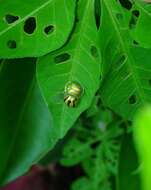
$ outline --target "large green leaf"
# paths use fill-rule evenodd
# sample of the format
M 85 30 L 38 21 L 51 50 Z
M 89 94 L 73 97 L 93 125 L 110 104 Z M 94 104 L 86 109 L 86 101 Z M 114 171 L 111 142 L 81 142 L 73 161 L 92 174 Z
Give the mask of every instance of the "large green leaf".
M 111 108 L 123 116 L 127 119 L 132 119 L 134 114 L 138 108 L 147 102 L 151 102 L 151 66 L 150 62 L 151 58 L 151 49 L 145 49 L 142 44 L 138 44 L 132 36 L 131 27 L 135 27 L 136 21 L 139 16 L 134 4 L 131 10 L 128 10 L 122 7 L 118 1 L 102 0 L 102 21 L 101 19 L 102 26 L 100 30 L 100 42 L 102 51 L 103 61 L 103 75 L 104 79 L 102 84 L 101 93 L 104 104 Z M 146 34 L 144 30 L 144 39 Z M 131 17 L 133 12 L 133 18 Z M 138 32 L 135 33 L 138 35 Z M 151 25 L 151 19 L 150 22 Z
M 0 58 L 12 58 L 32 56 L 39 56 L 43 55 L 60 47 L 65 43 L 70 32 L 71 32 L 74 21 L 74 16 L 75 10 L 76 0 L 68 1 L 70 0 L 38 0 L 34 1 L 26 0 L 25 1 L 19 0 L 12 1 L 8 0 L 1 0 L 0 17 Z
M 77 17 L 77 21 L 74 33 L 72 35 L 70 40 L 67 45 L 63 48 L 55 52 L 43 57 L 39 59 L 37 73 L 38 78 L 41 89 L 45 99 L 48 105 L 52 112 L 54 124 L 54 129 L 58 137 L 63 137 L 66 132 L 72 125 L 81 113 L 82 112 L 89 107 L 90 104 L 95 93 L 99 86 L 101 69 L 100 68 L 100 54 L 98 46 L 98 32 L 96 26 L 94 12 L 94 0 L 80 0 L 78 3 Z M 70 81 L 75 81 L 79 83 L 84 90 L 84 93 L 79 103 L 76 108 L 70 108 L 64 103 L 63 98 L 64 86 Z
M 42 98 L 38 87 L 35 78 L 35 68 L 34 59 L 20 59 L 16 60 L 5 61 L 1 64 L 0 71 L 0 149 L 0 185 L 5 184 L 27 171 L 30 166 L 41 158 L 41 156 L 47 152 L 49 148 L 51 148 L 54 142 L 52 142 L 50 137 L 52 134 L 52 121 L 50 113 L 47 108 Z

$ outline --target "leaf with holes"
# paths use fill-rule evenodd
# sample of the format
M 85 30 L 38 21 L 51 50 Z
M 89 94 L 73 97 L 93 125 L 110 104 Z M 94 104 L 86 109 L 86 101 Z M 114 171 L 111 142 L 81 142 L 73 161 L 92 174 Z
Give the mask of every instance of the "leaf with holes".
M 101 35 L 100 41 L 103 57 L 103 74 L 104 78 L 101 89 L 101 94 L 104 104 L 111 108 L 121 115 L 127 119 L 133 119 L 134 114 L 138 108 L 147 102 L 151 102 L 151 66 L 150 62 L 151 56 L 151 49 L 146 49 L 137 44 L 135 40 L 131 36 L 130 26 L 131 20 L 131 12 L 122 7 L 118 1 L 102 0 L 102 27 L 100 30 L 100 37 Z
M 34 57 L 43 55 L 60 47 L 65 43 L 72 29 L 74 21 L 74 16 L 75 10 L 76 0 L 68 1 L 70 0 L 40 0 L 32 1 L 28 0 L 24 1 L 20 0 L 13 1 L 7 0 L 1 0 L 0 23 L 0 58 L 5 58 L 30 57 Z
M 39 160 L 43 154 L 44 154 L 53 146 L 55 142 L 50 140 L 50 136 L 52 136 L 52 122 L 51 115 L 48 110 L 42 97 L 36 82 L 35 77 L 35 59 L 20 59 L 16 60 L 8 60 L 4 62 L 0 65 L 0 87 L 1 85 L 0 92 L 0 146 L 1 150 L 0 163 L 0 185 L 3 185 L 7 183 L 26 172 L 32 164 Z
M 132 1 L 134 0 L 118 0 L 121 4 L 122 6 L 128 10 L 130 10 L 130 18 L 131 16 L 129 23 L 130 32 L 134 41 L 138 44 L 138 43 L 143 47 L 150 48 L 151 46 L 151 34 L 150 36 L 151 30 L 151 5 L 142 0 Z M 122 19 L 122 14 L 120 13 L 118 13 L 119 17 L 121 16 L 121 21 Z
M 132 12 L 131 15 L 130 30 L 133 38 L 136 42 L 140 44 L 140 46 L 147 48 L 151 48 L 151 14 L 151 4 L 148 4 L 142 1 L 136 1 L 133 6 Z
M 101 61 L 98 42 L 98 33 L 95 21 L 94 6 L 95 0 L 80 0 L 78 3 L 77 21 L 75 30 L 68 44 L 63 48 L 57 51 L 43 57 L 39 59 L 37 71 L 37 75 L 42 92 L 47 103 L 53 115 L 54 125 L 54 129 L 59 137 L 63 137 L 69 128 L 70 128 L 81 113 L 90 106 L 92 100 L 99 86 L 101 70 L 100 65 L 100 61 Z M 78 82 L 83 90 L 83 93 L 78 102 L 76 108 L 69 107 L 65 104 L 63 95 L 65 86 L 69 82 Z

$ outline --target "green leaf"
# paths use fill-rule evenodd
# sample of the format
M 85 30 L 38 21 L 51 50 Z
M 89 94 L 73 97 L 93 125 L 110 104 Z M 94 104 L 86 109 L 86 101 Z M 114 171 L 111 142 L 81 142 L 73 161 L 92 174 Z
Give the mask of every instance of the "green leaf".
M 94 190 L 93 185 L 90 180 L 85 177 L 82 177 L 80 178 L 73 183 L 71 189 L 72 190 L 92 190 L 93 189 Z
M 83 162 L 83 166 L 84 170 L 91 180 L 93 185 L 96 187 L 97 187 L 99 183 L 100 185 L 100 182 L 104 182 L 102 181 L 106 180 L 108 174 L 107 173 L 106 167 L 103 161 L 103 154 L 102 149 L 103 151 L 102 147 L 104 146 L 101 145 L 99 146 L 98 146 L 96 150 L 93 151 L 93 155 L 87 159 L 86 158 Z
M 0 122 L 0 145 L 1 149 L 0 164 L 0 184 L 3 185 L 7 183 L 26 172 L 32 164 L 36 162 L 52 147 L 54 143 L 51 139 L 52 133 L 52 120 L 51 115 L 46 106 L 44 102 L 39 89 L 36 82 L 35 75 L 35 59 L 20 59 L 16 60 L 7 60 L 2 63 L 0 69 Z
M 134 138 L 136 146 L 140 160 L 142 164 L 141 173 L 142 182 L 143 190 L 150 190 L 151 169 L 150 163 L 151 157 L 151 150 L 150 152 L 151 144 L 150 138 L 151 130 L 151 107 L 149 106 L 142 108 L 136 116 L 134 124 Z
M 120 142 L 119 138 L 123 131 L 119 127 L 119 123 L 117 122 L 114 123 L 113 121 L 106 125 L 102 129 L 103 120 L 100 119 L 98 123 L 96 122 L 88 121 L 89 124 L 86 124 L 87 118 L 83 122 L 83 126 L 78 123 L 74 126 L 75 133 L 74 135 L 63 148 L 63 152 L 61 160 L 61 164 L 65 166 L 72 166 L 76 164 L 81 164 L 84 171 L 84 175 L 73 183 L 72 187 L 76 189 L 76 188 L 85 189 L 84 186 L 86 179 L 89 181 L 89 186 L 94 190 L 99 190 L 101 185 L 101 189 L 111 189 L 112 185 L 110 181 L 111 176 L 115 176 L 117 172 L 117 158 L 119 151 L 119 142 Z
M 133 27 L 131 28 L 131 32 L 133 39 L 137 42 L 142 46 L 147 48 L 151 48 L 151 15 L 151 4 L 148 4 L 144 2 L 141 0 L 137 1 L 136 1 L 133 7 L 131 19 L 131 22 L 134 18 L 136 13 L 137 13 L 138 17 L 135 22 L 135 27 L 133 22 Z
M 130 26 L 135 24 L 135 19 L 138 19 L 137 11 L 133 13 L 135 18 L 131 19 L 131 11 L 136 11 L 133 8 L 129 11 L 123 8 L 118 1 L 102 0 L 102 21 L 101 19 L 102 26 L 100 30 L 100 41 L 103 59 L 103 75 L 104 79 L 101 88 L 101 93 L 102 99 L 105 105 L 111 108 L 125 118 L 130 120 L 133 119 L 134 114 L 138 109 L 140 107 L 146 103 L 151 101 L 151 66 L 150 62 L 151 56 L 151 49 L 145 49 L 141 44 L 137 44 L 135 40 L 131 35 L 131 30 Z M 144 37 L 146 34 L 144 30 Z
M 89 141 L 88 143 L 84 143 L 82 144 L 78 139 L 74 138 L 69 141 L 69 142 L 65 147 L 63 151 L 63 159 L 61 159 L 61 164 L 65 166 L 71 166 L 75 165 L 79 163 L 90 156 L 91 154 L 92 156 L 92 150 L 90 146 L 90 145 Z
M 60 47 L 65 43 L 72 29 L 74 21 L 74 16 L 75 10 L 76 0 L 68 1 L 70 0 L 38 0 L 34 1 L 26 0 L 25 1 L 19 0 L 12 1 L 8 0 L 1 0 L 0 23 L 0 58 L 13 58 L 29 56 L 31 57 L 33 56 L 35 57 L 43 55 Z
M 111 189 L 112 184 L 109 179 L 110 179 L 110 177 L 115 175 L 116 173 L 117 175 L 117 159 L 119 151 L 119 142 L 121 142 L 115 138 L 117 138 L 121 135 L 122 131 L 119 128 L 117 124 L 116 122 L 116 124 L 112 124 L 112 126 L 102 133 L 103 135 L 102 137 L 101 132 L 97 135 L 99 136 L 100 134 L 100 145 L 97 141 L 97 145 L 96 148 L 93 149 L 93 153 L 92 156 L 84 160 L 83 161 L 82 165 L 85 172 L 92 182 L 93 186 L 95 189 L 99 189 L 101 183 L 101 187 L 103 188 Z
M 68 44 L 61 49 L 45 56 L 39 59 L 37 71 L 38 80 L 44 97 L 49 107 L 52 112 L 54 124 L 54 129 L 56 132 L 56 136 L 63 137 L 68 130 L 73 124 L 81 113 L 89 107 L 94 96 L 99 86 L 101 69 L 100 66 L 100 55 L 98 41 L 98 32 L 96 28 L 94 13 L 94 0 L 80 0 L 78 3 L 77 17 L 78 21 L 77 21 L 75 29 Z M 81 98 L 79 103 L 76 108 L 71 108 L 67 106 L 64 102 L 63 94 L 65 86 L 69 81 L 75 81 L 79 83 L 84 90 L 84 93 Z
M 79 178 L 78 180 L 74 181 L 74 182 L 71 187 L 71 190 L 111 190 L 110 184 L 106 182 L 107 183 L 103 183 L 99 184 L 99 185 L 98 187 L 94 186 L 93 181 L 88 178 L 84 177 Z
M 140 190 L 140 179 L 138 173 L 136 172 L 139 166 L 138 159 L 135 148 L 134 147 L 133 140 L 131 135 L 124 135 L 123 138 L 123 142 L 122 142 L 120 154 L 118 166 L 117 184 L 117 189 L 120 190 L 128 190 L 126 189 L 133 190 Z

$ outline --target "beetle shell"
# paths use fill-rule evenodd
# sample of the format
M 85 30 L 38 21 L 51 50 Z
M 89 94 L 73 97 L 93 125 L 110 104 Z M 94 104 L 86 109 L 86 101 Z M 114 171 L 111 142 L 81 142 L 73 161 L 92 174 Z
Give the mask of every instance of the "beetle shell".
M 68 82 L 65 87 L 64 97 L 64 101 L 66 104 L 67 105 L 70 107 L 76 107 L 83 93 L 83 90 L 79 83 L 75 82 Z

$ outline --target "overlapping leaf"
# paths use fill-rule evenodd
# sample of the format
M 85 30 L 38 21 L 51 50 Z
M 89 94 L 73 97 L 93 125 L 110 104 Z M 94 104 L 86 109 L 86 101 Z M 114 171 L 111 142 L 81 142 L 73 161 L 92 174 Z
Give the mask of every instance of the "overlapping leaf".
M 43 55 L 60 47 L 64 44 L 68 36 L 72 29 L 74 20 L 76 0 L 68 1 L 70 0 L 40 0 L 32 1 L 28 0 L 24 1 L 20 0 L 13 1 L 7 0 L 1 0 L 0 13 L 0 58 L 10 58 L 39 56 Z
M 127 10 L 121 6 L 118 1 L 102 0 L 102 26 L 100 32 L 100 41 L 103 57 L 103 66 L 104 80 L 102 84 L 101 93 L 104 104 L 108 106 L 123 116 L 127 119 L 132 119 L 134 114 L 139 107 L 147 102 L 151 102 L 151 66 L 150 62 L 151 58 L 151 49 L 146 49 L 133 38 L 132 39 L 131 27 L 136 27 L 136 21 L 139 15 L 135 8 L 135 3 L 131 9 L 132 10 Z M 146 34 L 144 30 L 144 39 Z M 131 16 L 133 13 L 133 19 Z
M 48 105 L 52 112 L 54 123 L 54 129 L 58 137 L 63 137 L 67 131 L 73 124 L 80 114 L 82 112 L 89 107 L 90 104 L 95 93 L 99 86 L 101 70 L 100 65 L 100 61 L 101 61 L 98 42 L 98 32 L 96 26 L 94 14 L 94 0 L 81 0 L 78 2 L 77 21 L 75 29 L 70 40 L 67 45 L 63 48 L 55 52 L 43 57 L 39 59 L 37 73 L 38 78 L 41 89 L 45 99 Z M 70 108 L 64 103 L 63 98 L 63 94 L 65 86 L 69 81 L 75 81 L 79 83 L 83 89 L 84 93 L 80 100 L 80 101 L 76 108 Z
M 24 174 L 34 162 L 41 158 L 41 157 L 54 143 L 50 138 L 52 130 L 52 123 L 51 116 L 43 100 L 36 82 L 35 77 L 35 59 L 19 59 L 17 60 L 11 60 L 3 62 L 0 67 L 0 148 L 1 152 L 0 161 L 0 185 L 5 184 L 9 182 L 14 179 L 20 175 Z

